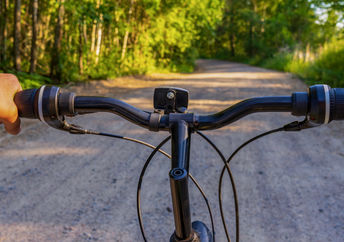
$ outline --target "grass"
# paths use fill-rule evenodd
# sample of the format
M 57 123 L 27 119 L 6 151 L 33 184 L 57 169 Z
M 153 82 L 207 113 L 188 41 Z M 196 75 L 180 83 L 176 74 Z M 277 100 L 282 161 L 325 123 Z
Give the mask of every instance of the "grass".
M 48 77 L 37 74 L 31 74 L 24 72 L 18 72 L 11 70 L 1 71 L 0 69 L 0 72 L 4 72 L 9 73 L 16 75 L 21 84 L 22 88 L 25 89 L 33 88 L 37 88 L 43 85 L 47 84 L 51 84 L 53 83 L 51 79 Z
M 12 70 L 8 70 L 4 71 L 0 70 L 0 74 L 2 72 L 10 73 L 16 75 L 21 84 L 23 89 L 38 88 L 43 85 L 61 85 L 61 83 L 54 82 L 51 78 L 38 74 L 32 74 L 24 72 L 19 72 Z M 86 81 L 90 79 L 94 80 L 113 79 L 117 77 L 123 76 L 123 74 L 100 72 L 96 72 L 88 75 L 87 74 L 88 78 L 79 76 L 71 81 L 62 83 L 64 85 L 69 83 L 73 83 Z M 186 65 L 173 66 L 166 68 L 155 68 L 154 70 L 148 71 L 144 74 L 161 73 L 174 73 L 172 72 L 191 73 L 194 69 L 194 65 Z M 134 75 L 139 73 L 129 72 L 124 74 L 128 75 Z
M 51 79 L 47 77 L 39 75 L 40 74 L 32 74 L 21 72 L 16 72 L 12 74 L 14 74 L 17 76 L 21 84 L 23 89 L 35 88 L 39 88 L 40 86 L 53 83 Z
M 325 83 L 335 87 L 344 87 L 344 40 L 337 40 L 329 43 L 319 49 L 314 53 L 309 53 L 310 58 L 307 60 L 299 56 L 297 52 L 293 53 L 280 53 L 269 59 L 262 61 L 259 65 L 266 68 L 293 73 L 305 80 L 307 84 L 312 84 Z

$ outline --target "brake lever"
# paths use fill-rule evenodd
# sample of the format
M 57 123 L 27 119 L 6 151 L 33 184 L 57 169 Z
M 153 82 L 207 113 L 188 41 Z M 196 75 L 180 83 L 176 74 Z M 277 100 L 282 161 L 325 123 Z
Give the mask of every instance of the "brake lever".
M 315 125 L 309 121 L 309 120 L 306 116 L 305 120 L 301 121 L 295 121 L 283 126 L 283 130 L 286 131 L 300 131 L 304 129 L 312 128 L 320 125 Z
M 65 119 L 60 123 L 62 124 L 62 128 L 60 130 L 66 131 L 70 133 L 71 134 L 97 134 L 98 132 L 90 130 L 88 130 L 78 125 L 67 122 Z

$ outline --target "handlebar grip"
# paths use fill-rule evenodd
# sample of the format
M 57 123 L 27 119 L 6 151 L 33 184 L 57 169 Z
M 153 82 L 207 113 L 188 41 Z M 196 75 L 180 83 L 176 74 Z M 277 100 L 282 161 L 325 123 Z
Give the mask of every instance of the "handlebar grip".
M 331 109 L 331 119 L 334 120 L 344 120 L 344 88 L 333 88 L 333 102 Z
M 308 114 L 310 121 L 314 124 L 326 124 L 334 120 L 344 120 L 344 88 L 332 88 L 326 85 L 314 85 L 309 88 L 309 107 Z
M 38 89 L 28 89 L 17 93 L 14 98 L 14 101 L 17 106 L 19 116 L 23 118 L 27 118 L 38 119 L 44 123 L 48 124 L 48 125 L 59 129 L 64 126 L 64 115 L 75 116 L 74 106 L 74 102 L 75 94 L 70 92 L 66 92 L 64 93 L 60 91 L 60 88 L 52 86 L 43 86 Z
M 25 118 L 29 118 L 34 119 L 38 117 L 37 114 L 37 104 L 37 96 L 36 94 L 38 89 L 26 89 L 28 90 L 24 90 L 17 93 L 16 94 L 14 98 L 14 101 L 18 109 L 19 118 L 20 117 Z

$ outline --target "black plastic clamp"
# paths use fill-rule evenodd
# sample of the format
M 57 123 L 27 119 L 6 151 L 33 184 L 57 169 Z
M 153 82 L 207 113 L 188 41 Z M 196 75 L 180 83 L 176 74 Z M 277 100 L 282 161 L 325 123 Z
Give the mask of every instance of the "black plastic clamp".
M 159 130 L 160 121 L 161 117 L 161 114 L 157 113 L 151 113 L 149 121 L 149 130 L 152 131 L 158 132 Z

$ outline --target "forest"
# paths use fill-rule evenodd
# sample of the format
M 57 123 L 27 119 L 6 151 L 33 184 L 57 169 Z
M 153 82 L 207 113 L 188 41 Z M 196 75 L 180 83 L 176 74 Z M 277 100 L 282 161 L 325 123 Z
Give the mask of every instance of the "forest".
M 24 88 L 35 87 L 46 83 L 63 84 L 94 79 L 104 79 L 127 75 L 148 74 L 154 72 L 192 72 L 196 58 L 214 58 L 241 62 L 293 73 L 309 83 L 327 83 L 334 86 L 344 86 L 344 0 L 338 0 L 161 0 L 82 0 L 78 1 L 62 0 L 0 0 L 0 71 L 17 74 Z

